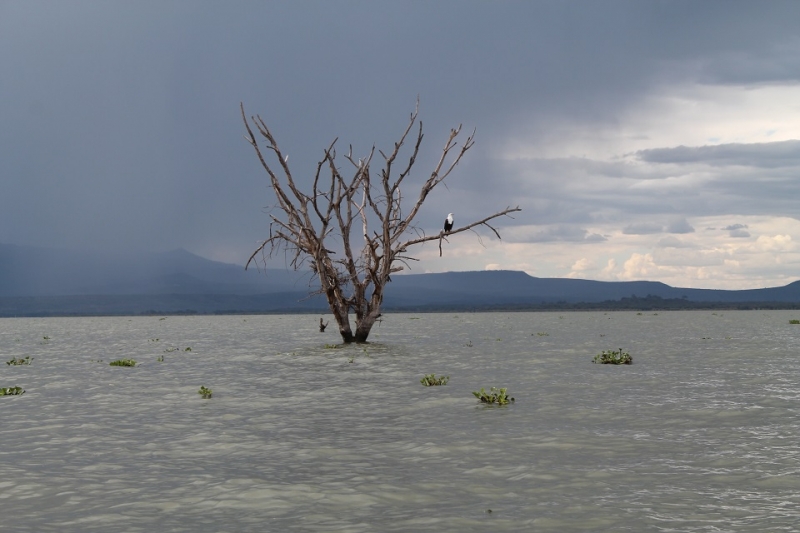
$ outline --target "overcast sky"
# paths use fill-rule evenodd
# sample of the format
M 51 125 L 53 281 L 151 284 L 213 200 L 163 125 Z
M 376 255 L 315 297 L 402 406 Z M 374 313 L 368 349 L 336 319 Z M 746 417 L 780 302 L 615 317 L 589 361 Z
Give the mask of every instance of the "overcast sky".
M 297 1 L 275 2 L 0 0 L 0 243 L 64 248 L 154 251 L 182 248 L 211 259 L 243 264 L 269 229 L 265 208 L 272 205 L 265 175 L 243 135 L 239 104 L 265 118 L 286 154 L 296 179 L 306 184 L 324 148 L 337 136 L 342 151 L 351 143 L 356 154 L 390 146 L 402 131 L 419 95 L 425 137 L 420 165 L 410 179 L 420 184 L 452 126 L 477 129 L 476 144 L 452 176 L 428 201 L 418 221 L 429 232 L 438 232 L 446 214 L 454 211 L 457 225 L 518 204 L 524 211 L 497 223 L 502 242 L 487 233 L 454 235 L 442 259 L 435 244 L 418 248 L 413 272 L 496 269 L 524 270 L 534 276 L 618 280 L 659 280 L 674 286 L 736 289 L 782 285 L 800 278 L 800 2 L 671 1 Z

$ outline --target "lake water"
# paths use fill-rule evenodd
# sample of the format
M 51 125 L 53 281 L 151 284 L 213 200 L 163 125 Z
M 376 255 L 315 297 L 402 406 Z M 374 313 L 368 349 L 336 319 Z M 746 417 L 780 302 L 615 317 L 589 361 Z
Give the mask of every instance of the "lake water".
M 583 532 L 590 531 L 729 532 L 800 531 L 800 325 L 789 324 L 799 311 L 692 312 L 628 312 L 388 314 L 374 327 L 370 345 L 325 348 L 340 341 L 332 321 L 326 333 L 318 333 L 318 316 L 257 316 L 0 319 L 0 387 L 22 386 L 25 395 L 0 397 L 0 532 L 194 532 L 427 532 Z M 502 408 L 481 405 L 470 391 L 492 386 L 506 386 L 517 402 Z M 632 354 L 632 366 L 594 365 L 590 360 L 602 350 L 619 348 Z M 447 386 L 423 387 L 418 380 L 427 373 L 451 376 Z M 109 360 L 135 358 L 135 368 L 111 367 Z M 5 360 L 32 355 L 30 366 L 7 366 Z M 202 399 L 197 391 L 203 385 L 213 390 L 213 399 Z

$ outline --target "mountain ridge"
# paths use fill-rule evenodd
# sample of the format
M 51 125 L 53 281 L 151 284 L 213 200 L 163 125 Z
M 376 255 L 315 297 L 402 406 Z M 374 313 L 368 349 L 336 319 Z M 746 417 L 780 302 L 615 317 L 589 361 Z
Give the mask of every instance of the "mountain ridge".
M 0 244 L 0 316 L 34 316 L 96 314 L 286 312 L 328 312 L 327 304 L 321 295 L 308 295 L 316 290 L 311 272 L 270 269 L 266 271 L 246 270 L 241 266 L 210 260 L 182 249 L 148 254 L 85 252 Z M 675 287 L 656 281 L 600 281 L 565 278 L 538 278 L 519 271 L 496 270 L 396 275 L 386 288 L 383 308 L 387 310 L 504 309 L 534 309 L 619 307 L 626 308 L 686 308 L 765 304 L 783 306 L 800 306 L 800 280 L 781 287 L 739 290 L 695 289 Z

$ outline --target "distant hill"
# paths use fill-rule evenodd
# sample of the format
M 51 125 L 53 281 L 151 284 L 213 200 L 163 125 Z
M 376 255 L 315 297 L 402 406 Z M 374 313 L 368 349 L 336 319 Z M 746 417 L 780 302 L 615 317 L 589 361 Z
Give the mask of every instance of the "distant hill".
M 478 271 L 396 276 L 387 288 L 386 301 L 398 306 L 421 306 L 431 304 L 447 305 L 459 307 L 477 303 L 490 306 L 508 305 L 515 306 L 527 304 L 592 303 L 619 300 L 632 297 L 641 298 L 652 296 L 664 299 L 676 299 L 694 302 L 800 302 L 800 282 L 795 282 L 783 287 L 736 291 L 722 290 L 675 288 L 660 282 L 639 281 L 629 282 L 609 282 L 562 278 L 538 278 L 519 271 Z
M 103 315 L 193 313 L 326 312 L 327 304 L 320 295 L 308 296 L 316 287 L 310 272 L 245 270 L 242 266 L 207 260 L 184 250 L 138 255 L 46 249 L 0 244 L 0 316 Z M 735 291 L 677 288 L 658 282 L 610 282 L 557 278 L 539 278 L 515 271 L 481 271 L 432 274 L 396 275 L 386 289 L 384 309 L 425 311 L 459 309 L 471 310 L 500 309 L 571 309 L 584 308 L 623 309 L 739 307 L 800 307 L 800 281 L 781 287 Z
M 252 269 L 247 271 L 241 266 L 208 260 L 184 250 L 139 255 L 133 254 L 118 254 L 37 248 L 0 244 L 0 297 L 15 296 L 116 295 L 189 294 L 257 294 L 269 292 L 299 291 L 306 292 L 310 276 L 283 270 L 271 270 L 267 273 Z

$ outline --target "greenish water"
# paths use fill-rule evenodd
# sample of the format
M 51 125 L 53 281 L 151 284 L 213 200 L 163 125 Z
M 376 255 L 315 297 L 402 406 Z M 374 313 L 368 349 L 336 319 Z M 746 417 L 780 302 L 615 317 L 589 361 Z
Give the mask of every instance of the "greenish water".
M 0 387 L 22 386 L 25 395 L 0 398 L 0 531 L 180 531 L 507 532 L 664 531 L 699 532 L 800 531 L 800 326 L 787 323 L 800 315 L 791 311 L 695 312 L 389 314 L 374 328 L 371 345 L 325 349 L 339 340 L 332 323 L 325 334 L 317 332 L 318 316 L 0 319 Z M 517 403 L 503 408 L 481 406 L 470 391 L 506 385 Z M 630 351 L 633 366 L 593 365 L 590 359 L 603 349 Z M 432 373 L 451 376 L 446 387 L 422 387 L 420 377 Z M 5 360 L 32 355 L 31 366 L 7 366 Z M 136 359 L 135 368 L 108 366 L 114 359 Z M 213 398 L 204 401 L 197 392 L 201 384 L 213 390 Z

